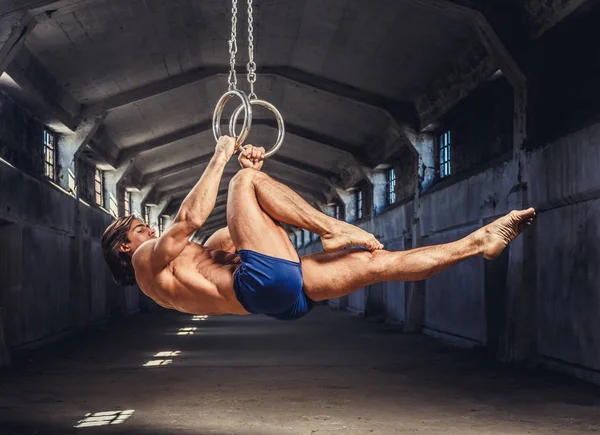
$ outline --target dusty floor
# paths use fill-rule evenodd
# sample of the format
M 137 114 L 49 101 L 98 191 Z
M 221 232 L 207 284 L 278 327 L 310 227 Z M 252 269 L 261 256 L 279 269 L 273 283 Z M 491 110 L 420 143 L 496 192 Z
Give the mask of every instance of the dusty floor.
M 304 320 L 287 323 L 260 317 L 226 317 L 192 321 L 192 316 L 173 313 L 144 314 L 30 354 L 14 368 L 0 372 L 0 434 L 132 434 L 171 435 L 178 434 L 350 434 L 583 434 L 600 432 L 600 388 L 557 375 L 491 366 L 476 352 L 451 348 L 426 337 L 401 334 L 382 324 L 369 323 L 345 313 L 329 311 L 328 307 L 319 307 Z M 89 420 L 102 426 L 74 428 L 88 414 L 108 412 Z M 172 359 L 170 365 L 143 367 L 149 361 Z M 195 327 L 194 335 L 177 335 L 180 328 Z M 181 352 L 171 357 L 153 357 L 159 352 Z

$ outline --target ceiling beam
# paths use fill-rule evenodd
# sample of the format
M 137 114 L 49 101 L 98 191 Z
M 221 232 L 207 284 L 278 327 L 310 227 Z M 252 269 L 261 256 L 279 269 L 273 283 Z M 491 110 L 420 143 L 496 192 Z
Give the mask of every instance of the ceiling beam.
M 492 24 L 493 16 L 501 16 L 500 11 L 500 6 L 497 7 L 498 13 L 490 7 L 484 8 L 468 0 L 403 0 L 414 3 L 428 9 L 443 13 L 461 16 L 469 20 L 479 36 L 480 41 L 497 64 L 511 84 L 516 89 L 522 89 L 526 84 L 526 77 L 523 71 Z M 496 27 L 514 27 L 519 24 L 513 21 L 501 23 L 496 20 Z M 505 5 L 501 7 L 505 9 L 510 6 Z
M 17 12 L 27 11 L 34 15 L 43 14 L 51 18 L 56 13 L 68 13 L 81 8 L 98 1 L 99 0 L 18 0 L 19 5 L 18 7 L 14 6 L 15 1 L 5 2 L 0 6 L 0 17 Z
M 33 54 L 24 46 L 15 54 L 12 62 L 6 67 L 6 72 L 19 86 L 22 92 L 31 100 L 36 101 L 34 110 L 42 120 L 54 119 L 74 133 L 77 129 L 80 121 L 74 113 L 79 114 L 80 105 L 70 95 L 66 94 L 56 81 L 45 69 Z
M 138 154 L 171 144 L 180 140 L 185 139 L 212 129 L 212 120 L 205 120 L 198 123 L 148 141 L 143 143 L 131 146 L 120 151 L 118 159 L 119 164 L 121 164 L 136 157 Z
M 530 39 L 537 39 L 564 20 L 576 12 L 582 12 L 587 8 L 599 3 L 598 0 L 555 0 L 545 1 L 540 0 L 536 1 L 529 1 L 526 7 L 524 8 L 529 18 L 530 24 Z
M 157 203 L 160 202 L 166 198 L 170 197 L 172 198 L 178 195 L 185 193 L 186 197 L 191 190 L 195 185 L 197 183 L 193 183 L 195 184 L 179 186 L 175 188 L 162 191 L 157 189 L 156 198 Z M 227 195 L 228 189 L 226 188 L 224 189 L 220 189 L 217 194 L 217 198 L 223 195 Z
M 215 152 L 211 152 L 193 159 L 163 168 L 163 169 L 144 174 L 141 180 L 141 185 L 157 182 L 161 179 L 177 173 L 185 171 L 195 167 L 207 164 L 211 159 Z
M 271 161 L 277 162 L 285 166 L 292 168 L 301 170 L 327 179 L 335 183 L 339 180 L 340 174 L 337 172 L 321 168 L 314 165 L 301 162 L 293 158 L 287 157 L 280 155 L 276 154 L 269 158 L 270 162 Z
M 127 161 L 133 159 L 140 153 L 149 151 L 160 147 L 169 145 L 177 141 L 208 131 L 212 129 L 212 120 L 206 120 L 199 123 L 151 140 L 141 144 L 135 145 L 120 151 L 116 164 L 121 165 Z M 370 160 L 368 154 L 357 145 L 347 143 L 337 139 L 290 123 L 286 123 L 286 133 L 295 136 L 318 143 L 327 147 L 350 154 L 354 159 L 368 166 Z M 143 182 L 150 182 L 158 178 L 173 174 L 187 169 L 186 164 L 193 166 L 199 165 L 209 154 L 206 154 L 197 160 L 189 161 L 181 164 L 181 170 L 178 165 L 148 174 L 144 178 Z M 263 125 L 272 128 L 277 128 L 275 120 L 257 119 L 253 121 L 253 125 Z M 335 176 L 336 173 L 329 171 L 329 176 Z M 278 156 L 282 161 L 286 159 Z
M 288 66 L 265 66 L 258 69 L 258 73 L 262 75 L 269 75 L 320 91 L 332 94 L 358 104 L 365 105 L 384 112 L 398 125 L 408 124 L 412 126 L 418 125 L 418 117 L 414 105 L 410 102 L 393 100 L 381 95 L 372 93 L 340 82 L 335 81 Z M 113 110 L 193 83 L 218 77 L 226 77 L 227 66 L 221 67 L 210 67 L 194 69 L 176 76 L 169 77 L 129 91 L 109 97 L 106 99 L 92 103 L 85 108 L 93 112 Z M 245 68 L 239 67 L 237 72 L 245 74 Z
M 174 90 L 187 85 L 222 75 L 224 75 L 225 68 L 217 67 L 209 67 L 205 68 L 199 68 L 160 80 L 107 98 L 107 99 L 92 103 L 87 106 L 87 110 L 94 112 L 100 112 L 109 111 L 149 98 Z
M 311 88 L 321 92 L 326 92 L 353 102 L 372 107 L 384 112 L 395 123 L 400 126 L 407 124 L 414 127 L 419 125 L 419 119 L 414 105 L 410 102 L 394 100 L 382 95 L 373 93 L 344 83 L 339 82 L 298 69 L 288 66 L 272 66 L 260 68 L 258 72 L 263 75 L 268 74 Z
M 435 128 L 438 121 L 452 108 L 481 84 L 490 78 L 496 72 L 498 68 L 495 62 L 479 44 L 472 44 L 457 60 L 449 73 L 442 76 L 434 82 L 427 92 L 419 96 L 416 101 L 418 111 L 421 117 L 423 130 L 429 130 Z
M 369 164 L 369 156 L 360 145 L 347 142 L 329 135 L 305 128 L 297 124 L 292 123 L 285 121 L 285 127 L 286 133 L 295 136 L 320 144 L 333 149 L 351 154 L 355 159 L 367 165 Z M 278 128 L 276 121 L 272 119 L 253 119 L 252 125 L 262 125 L 270 127 L 274 129 Z
M 0 46 L 0 74 L 6 71 L 6 69 L 23 46 L 28 35 L 35 27 L 37 23 L 34 19 L 32 15 L 26 12 L 20 12 L 7 17 L 3 17 L 0 21 L 1 35 L 2 42 Z

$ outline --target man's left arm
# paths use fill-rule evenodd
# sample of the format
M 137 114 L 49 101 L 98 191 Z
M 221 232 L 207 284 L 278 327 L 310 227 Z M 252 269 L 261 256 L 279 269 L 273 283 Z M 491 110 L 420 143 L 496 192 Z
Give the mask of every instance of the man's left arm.
M 242 150 L 239 156 L 238 160 L 242 169 L 247 168 L 258 170 L 262 168 L 264 161 L 265 149 L 262 147 L 256 147 L 252 145 L 246 145 Z M 223 228 L 218 230 L 209 237 L 203 245 L 206 248 L 224 251 L 231 253 L 236 253 L 236 248 L 232 240 L 228 227 Z

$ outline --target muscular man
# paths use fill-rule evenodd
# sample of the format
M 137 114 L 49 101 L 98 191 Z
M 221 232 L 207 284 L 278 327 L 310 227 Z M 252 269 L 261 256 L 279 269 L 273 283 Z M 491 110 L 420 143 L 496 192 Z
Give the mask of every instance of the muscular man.
M 203 246 L 188 240 L 204 224 L 214 207 L 219 184 L 226 164 L 235 152 L 235 140 L 223 136 L 217 143 L 214 155 L 199 181 L 187 196 L 173 222 L 160 238 L 143 222 L 133 217 L 120 217 L 106 229 L 102 239 L 104 255 L 116 281 L 124 285 L 138 284 L 142 291 L 162 306 L 188 313 L 209 315 L 262 313 L 283 320 L 300 318 L 310 311 L 315 302 L 346 295 L 362 287 L 382 281 L 415 281 L 425 279 L 467 258 L 478 256 L 493 260 L 534 218 L 535 210 L 514 211 L 460 240 L 447 244 L 397 252 L 385 251 L 375 237 L 361 229 L 323 214 L 313 208 L 294 192 L 261 172 L 264 149 L 247 146 L 239 158 L 242 169 L 230 182 L 227 209 L 227 227 L 216 232 Z M 299 257 L 281 223 L 303 228 L 319 235 L 325 252 Z M 363 249 L 341 249 L 350 246 L 363 246 Z

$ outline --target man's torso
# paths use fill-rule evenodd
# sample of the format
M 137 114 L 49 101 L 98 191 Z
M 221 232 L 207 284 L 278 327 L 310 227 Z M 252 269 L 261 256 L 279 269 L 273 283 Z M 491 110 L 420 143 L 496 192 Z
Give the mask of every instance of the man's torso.
M 135 266 L 137 282 L 143 292 L 162 306 L 184 312 L 196 314 L 212 315 L 225 314 L 248 314 L 237 300 L 233 287 L 234 274 L 239 265 L 239 256 L 223 251 L 208 249 L 194 242 L 189 242 L 183 252 L 166 267 L 157 273 L 151 270 L 149 258 L 144 258 L 153 247 L 147 247 Z

